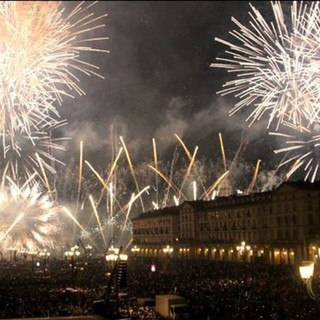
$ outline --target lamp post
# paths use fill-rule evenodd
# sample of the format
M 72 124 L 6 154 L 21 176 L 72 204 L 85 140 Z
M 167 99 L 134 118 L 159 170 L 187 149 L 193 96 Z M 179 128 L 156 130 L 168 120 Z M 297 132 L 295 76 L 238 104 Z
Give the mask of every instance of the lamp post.
M 248 252 L 250 252 L 251 248 L 251 246 L 246 244 L 245 240 L 244 242 L 243 240 L 240 245 L 236 247 L 237 250 L 242 258 L 242 259 L 245 263 Z
M 67 261 L 67 262 L 71 262 L 70 263 L 69 267 L 71 265 L 72 274 L 73 274 L 74 262 L 74 252 L 70 250 L 67 251 L 66 250 L 64 254 Z
M 85 248 L 86 250 L 86 254 L 88 259 L 90 259 L 92 256 L 92 251 L 93 247 L 92 246 L 88 244 Z
M 306 286 L 307 292 L 310 298 L 314 300 L 318 298 L 319 297 L 313 290 L 312 283 L 314 272 L 315 263 L 312 261 L 303 261 L 301 265 L 299 267 L 300 275 Z
M 43 249 L 45 250 L 39 252 L 39 256 L 43 259 L 43 264 L 44 274 L 46 277 L 47 269 L 47 260 L 50 256 L 50 252 L 47 251 L 47 249 Z
M 115 264 L 118 259 L 118 256 L 120 252 L 120 249 L 115 247 L 112 244 L 111 247 L 110 247 L 105 255 L 105 258 L 108 264 L 113 268 Z
M 28 253 L 31 257 L 32 268 L 32 272 L 34 272 L 34 260 L 36 256 L 38 253 L 37 251 L 29 251 Z
M 75 262 L 75 258 L 79 257 L 80 255 L 79 247 L 77 246 L 73 246 L 75 247 L 71 247 L 71 249 L 67 251 L 65 251 L 65 256 L 68 262 L 70 259 L 71 268 L 72 278 L 72 282 L 74 282 L 74 278 Z
M 131 248 L 131 249 L 132 254 L 133 252 L 135 259 L 137 255 L 140 251 L 140 248 L 136 245 L 133 245 L 135 246 Z
M 173 252 L 174 249 L 171 246 L 167 245 L 166 247 L 162 249 L 165 254 L 164 268 L 164 272 L 168 271 L 167 270 L 167 266 L 169 257 Z
M 122 247 L 118 248 L 111 246 L 105 256 L 107 263 L 112 267 L 112 271 L 110 276 L 107 291 L 107 295 L 106 293 L 108 303 L 110 303 L 111 292 L 112 286 L 112 281 L 116 275 L 116 279 L 114 288 L 115 292 L 114 291 L 116 301 L 115 312 L 118 317 L 119 313 L 119 287 L 125 286 L 126 282 L 126 272 L 128 256 L 127 254 L 121 254 Z

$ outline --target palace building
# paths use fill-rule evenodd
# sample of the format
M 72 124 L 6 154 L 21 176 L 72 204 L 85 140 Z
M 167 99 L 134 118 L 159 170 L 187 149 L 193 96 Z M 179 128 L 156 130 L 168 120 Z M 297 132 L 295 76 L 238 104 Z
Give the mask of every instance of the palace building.
M 186 259 L 207 259 L 231 261 L 264 262 L 274 264 L 290 264 L 299 263 L 304 260 L 318 259 L 320 243 L 320 182 L 314 183 L 299 181 L 296 182 L 285 182 L 273 191 L 254 193 L 247 195 L 235 195 L 223 197 L 218 197 L 210 201 L 185 201 L 181 205 L 143 213 L 132 219 L 133 233 L 133 244 L 135 254 L 140 256 L 157 257 L 169 256 Z

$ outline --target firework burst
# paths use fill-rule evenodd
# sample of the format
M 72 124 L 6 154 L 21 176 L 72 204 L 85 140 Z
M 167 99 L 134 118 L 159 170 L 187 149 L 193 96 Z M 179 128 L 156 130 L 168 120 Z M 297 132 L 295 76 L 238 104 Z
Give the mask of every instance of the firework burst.
M 53 131 L 67 123 L 63 122 L 59 122 L 53 121 L 52 123 L 41 125 L 41 131 L 32 132 L 30 136 L 20 132 L 16 132 L 14 137 L 6 136 L 6 141 L 0 140 L 0 146 L 7 146 L 4 148 L 5 152 L 4 157 L 0 162 L 0 167 L 6 175 L 10 176 L 15 181 L 26 181 L 36 172 L 38 177 L 41 176 L 41 168 L 53 174 L 56 173 L 55 166 L 56 163 L 63 163 L 54 157 L 54 153 L 57 151 L 64 151 L 65 149 L 60 143 L 64 138 L 57 139 L 52 138 Z M 12 137 L 12 141 L 7 141 L 11 139 Z
M 303 170 L 304 174 L 304 179 L 305 181 L 309 179 L 312 183 L 315 181 L 319 173 L 320 159 L 320 135 L 313 134 L 309 132 L 300 133 L 299 136 L 292 134 L 284 134 L 276 132 L 272 132 L 269 134 L 276 136 L 281 139 L 285 139 L 285 146 L 274 151 L 277 154 L 285 154 L 285 156 L 279 165 L 279 167 L 290 166 L 288 173 L 286 175 L 287 179 L 299 170 Z
M 232 20 L 239 29 L 229 32 L 237 41 L 233 43 L 217 38 L 215 40 L 231 48 L 226 53 L 233 58 L 219 58 L 211 66 L 218 68 L 224 68 L 237 75 L 236 79 L 226 82 L 223 89 L 219 93 L 223 95 L 234 94 L 239 101 L 230 112 L 231 115 L 243 109 L 251 110 L 246 120 L 251 125 L 265 116 L 269 117 L 267 128 L 273 128 L 277 131 L 281 125 L 294 127 L 300 131 L 319 121 L 319 111 L 320 93 L 318 84 L 320 73 L 319 55 L 320 43 L 319 39 L 320 15 L 319 2 L 314 2 L 308 7 L 303 3 L 293 2 L 291 9 L 291 19 L 286 17 L 280 2 L 273 2 L 272 7 L 274 18 L 274 23 L 268 23 L 259 11 L 250 5 L 252 12 L 249 13 L 251 18 L 250 27 L 246 27 L 233 17 Z
M 48 193 L 43 193 L 39 184 L 35 184 L 31 187 L 29 182 L 20 188 L 10 179 L 8 188 L 3 186 L 0 195 L 0 246 L 2 253 L 11 250 L 29 252 L 34 252 L 46 248 L 54 248 L 57 234 L 59 230 L 59 214 L 61 209 L 52 202 Z
M 98 67 L 85 61 L 81 53 L 89 51 L 106 51 L 92 48 L 90 44 L 107 38 L 90 36 L 93 32 L 104 27 L 100 22 L 106 15 L 96 16 L 88 10 L 97 2 L 82 2 L 69 13 L 65 12 L 61 2 L 49 1 L 2 1 L 0 5 L 0 26 L 1 32 L 0 49 L 0 79 L 1 83 L 0 106 L 0 126 L 3 138 L 4 154 L 7 148 L 7 144 L 11 143 L 14 150 L 16 143 L 14 139 L 16 133 L 22 134 L 32 139 L 34 132 L 41 131 L 43 121 L 51 122 L 52 118 L 59 118 L 59 112 L 55 104 L 61 105 L 64 96 L 74 96 L 73 92 L 80 95 L 85 94 L 79 85 L 78 74 L 93 75 L 99 76 Z

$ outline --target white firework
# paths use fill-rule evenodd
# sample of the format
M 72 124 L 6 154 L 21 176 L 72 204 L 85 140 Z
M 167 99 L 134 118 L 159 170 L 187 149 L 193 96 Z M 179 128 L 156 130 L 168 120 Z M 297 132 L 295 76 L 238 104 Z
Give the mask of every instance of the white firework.
M 284 147 L 275 150 L 274 152 L 277 154 L 283 154 L 285 155 L 279 166 L 280 167 L 290 166 L 290 167 L 286 175 L 288 179 L 295 173 L 302 171 L 304 172 L 304 181 L 309 180 L 313 183 L 317 179 L 319 174 L 320 158 L 320 135 L 307 132 L 299 133 L 299 135 L 293 134 L 284 134 L 277 132 L 272 132 L 269 134 L 279 137 L 280 139 L 284 139 Z
M 103 14 L 98 16 L 90 12 L 90 8 L 98 2 L 80 2 L 70 13 L 66 12 L 61 1 L 0 1 L 0 82 L 1 86 L 0 97 L 0 129 L 3 138 L 10 136 L 10 142 L 14 148 L 14 139 L 16 132 L 32 138 L 32 132 L 40 131 L 43 121 L 51 122 L 53 118 L 57 119 L 60 117 L 58 107 L 62 102 L 64 96 L 72 96 L 85 94 L 79 84 L 79 73 L 99 76 L 98 67 L 87 62 L 83 52 L 97 51 L 106 52 L 106 50 L 95 49 L 90 44 L 106 39 L 106 37 L 95 37 L 91 34 L 99 29 L 104 29 L 104 24 L 100 21 L 107 15 Z M 7 147 L 4 143 L 4 154 Z
M 51 201 L 49 193 L 43 193 L 39 184 L 30 185 L 29 183 L 20 188 L 10 179 L 9 187 L 2 186 L 0 194 L 0 247 L 2 252 L 10 250 L 29 252 L 33 252 L 41 250 L 45 248 L 54 248 L 56 244 L 56 239 L 60 226 L 60 216 L 61 208 Z
M 319 111 L 320 93 L 319 86 L 320 66 L 319 62 L 320 54 L 320 15 L 319 2 L 313 2 L 308 6 L 301 2 L 293 2 L 291 9 L 291 19 L 285 16 L 280 2 L 271 2 L 275 22 L 268 23 L 261 13 L 250 4 L 251 10 L 249 14 L 251 19 L 248 28 L 233 17 L 232 20 L 238 28 L 229 33 L 237 40 L 233 43 L 217 38 L 215 40 L 231 48 L 226 53 L 232 58 L 216 58 L 220 62 L 212 63 L 212 67 L 228 69 L 229 72 L 235 74 L 235 79 L 226 82 L 223 89 L 218 93 L 222 95 L 234 94 L 238 101 L 230 112 L 230 116 L 246 108 L 249 114 L 246 119 L 250 125 L 264 117 L 268 118 L 267 128 L 279 129 L 280 125 L 289 126 L 301 131 L 315 123 L 319 123 Z
M 32 132 L 28 135 L 22 132 L 16 132 L 14 137 L 7 135 L 4 140 L 0 140 L 0 148 L 3 147 L 5 151 L 4 157 L 0 161 L 0 168 L 4 173 L 16 181 L 27 181 L 36 172 L 40 176 L 46 173 L 42 170 L 48 171 L 52 174 L 56 174 L 55 165 L 57 163 L 64 164 L 54 156 L 55 152 L 60 151 L 65 151 L 65 147 L 60 143 L 68 138 L 52 138 L 52 135 L 56 129 L 66 124 L 65 122 L 60 122 L 52 121 L 52 123 L 39 125 L 39 131 Z

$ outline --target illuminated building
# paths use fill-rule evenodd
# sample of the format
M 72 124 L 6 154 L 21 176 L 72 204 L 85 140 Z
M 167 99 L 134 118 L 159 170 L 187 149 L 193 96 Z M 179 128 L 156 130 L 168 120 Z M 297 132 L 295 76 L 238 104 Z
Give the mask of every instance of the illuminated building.
M 320 243 L 320 183 L 300 182 L 285 182 L 273 191 L 223 197 L 217 196 L 213 201 L 186 201 L 178 206 L 143 213 L 132 219 L 133 229 L 133 244 L 139 247 L 139 256 L 164 256 L 162 249 L 166 244 L 174 248 L 173 258 L 190 258 L 232 261 L 263 262 L 274 264 L 289 264 L 298 263 L 304 260 L 311 260 L 318 259 Z

